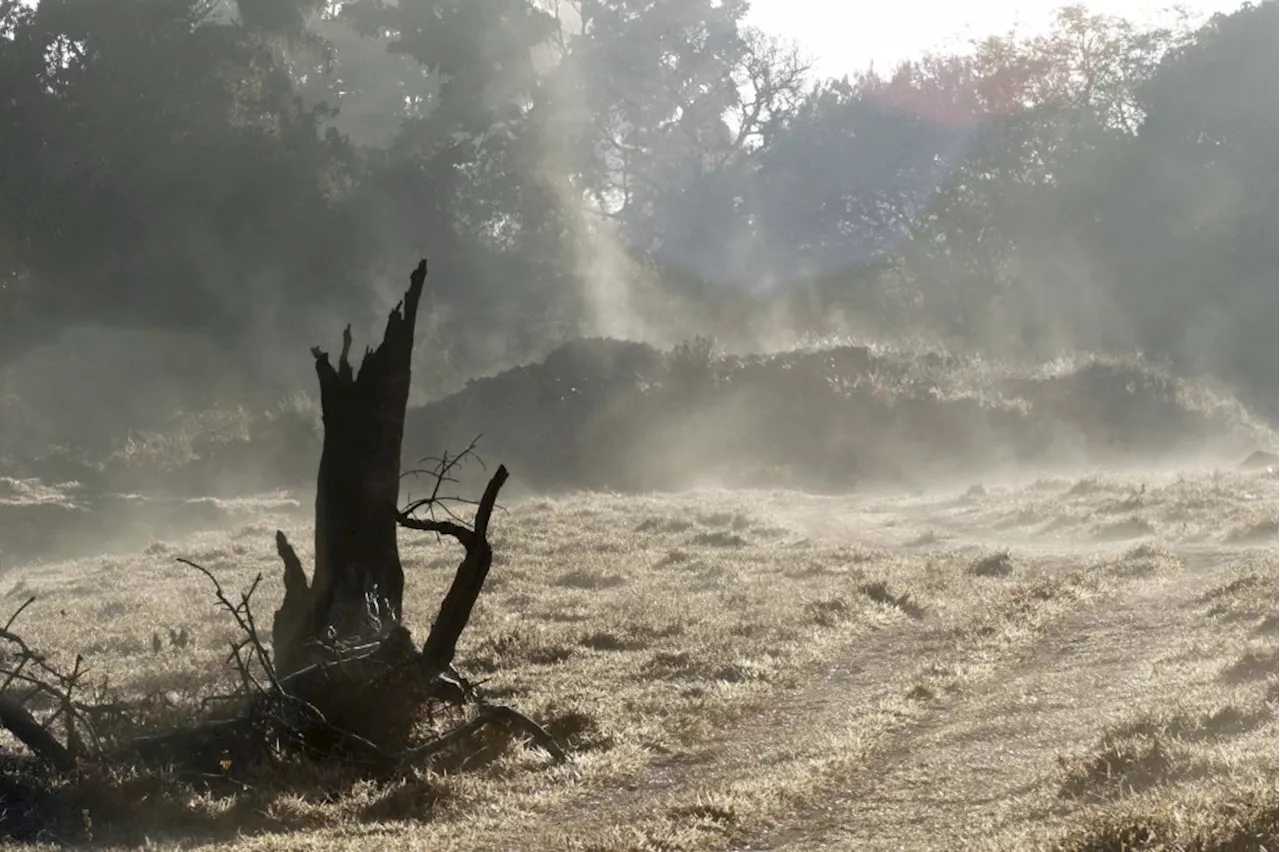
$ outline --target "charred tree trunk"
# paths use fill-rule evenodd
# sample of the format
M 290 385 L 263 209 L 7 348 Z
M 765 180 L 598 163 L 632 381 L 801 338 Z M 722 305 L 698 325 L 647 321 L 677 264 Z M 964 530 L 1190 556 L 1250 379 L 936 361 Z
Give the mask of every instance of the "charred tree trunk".
M 241 687 L 233 696 L 241 712 L 228 718 L 211 718 L 194 726 L 137 738 L 121 751 L 131 767 L 138 761 L 183 765 L 205 777 L 217 777 L 234 767 L 259 765 L 286 753 L 343 761 L 379 774 L 430 759 L 491 724 L 515 727 L 561 762 L 566 753 L 547 730 L 512 708 L 489 703 L 451 664 L 491 566 L 494 552 L 486 534 L 508 470 L 500 464 L 487 485 L 469 526 L 448 504 L 473 502 L 439 492 L 459 463 L 472 457 L 471 449 L 440 457 L 431 496 L 398 508 L 401 451 L 416 314 L 427 270 L 423 260 L 412 274 L 404 301 L 391 312 L 382 343 L 364 356 L 357 376 L 349 360 L 351 333 L 347 328 L 336 368 L 320 349 L 313 349 L 321 393 L 325 433 L 316 494 L 316 563 L 312 580 L 283 533 L 277 532 L 276 546 L 284 565 L 285 596 L 273 619 L 273 654 L 266 649 L 250 604 L 262 574 L 233 602 L 211 570 L 179 558 L 211 580 L 219 606 L 232 616 L 241 632 L 228 659 L 238 673 Z M 60 770 L 75 770 L 89 742 L 97 759 L 110 756 L 97 720 L 119 718 L 120 704 L 92 706 L 71 700 L 82 672 L 80 656 L 72 673 L 59 673 L 9 628 L 31 598 L 0 629 L 0 638 L 19 650 L 4 686 L 18 678 L 59 699 L 67 740 L 65 746 L 11 694 L 0 690 L 0 723 L 45 763 Z M 402 621 L 404 578 L 396 539 L 398 527 L 451 536 L 466 550 L 420 652 Z M 459 714 L 457 723 L 424 742 L 414 742 L 423 722 L 434 725 L 441 706 Z M 21 673 L 29 661 L 37 675 Z
M 310 585 L 296 555 L 281 535 L 276 544 L 285 563 L 286 597 L 275 619 L 274 647 L 278 667 L 283 675 L 308 664 L 307 644 L 378 638 L 401 621 L 404 578 L 396 540 L 402 437 L 410 384 L 410 365 L 418 305 L 428 269 L 423 259 L 413 273 L 404 300 L 390 314 L 382 342 L 376 350 L 367 349 L 357 374 L 350 363 L 351 328 L 344 329 L 342 349 L 336 367 L 331 364 L 328 354 L 317 347 L 312 350 L 320 386 L 324 436 L 315 503 L 315 567 Z

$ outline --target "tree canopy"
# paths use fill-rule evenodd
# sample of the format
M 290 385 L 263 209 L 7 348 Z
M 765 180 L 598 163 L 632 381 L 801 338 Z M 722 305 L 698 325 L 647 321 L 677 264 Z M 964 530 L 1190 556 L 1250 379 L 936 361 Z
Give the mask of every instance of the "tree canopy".
M 937 55 L 840 80 L 814 80 L 798 51 L 744 24 L 744 0 L 236 0 L 0 0 L 0 350 L 9 360 L 76 324 L 200 333 L 219 346 L 257 352 L 280 305 L 305 305 L 309 326 L 287 332 L 314 341 L 334 316 L 383 315 L 368 291 L 422 253 L 431 257 L 434 287 L 423 321 L 434 337 L 427 380 L 445 383 L 537 354 L 570 337 L 602 331 L 601 311 L 640 311 L 633 294 L 654 293 L 650 325 L 673 333 L 723 332 L 752 305 L 785 304 L 796 334 L 841 331 L 837 321 L 887 333 L 926 333 L 1005 356 L 1048 357 L 1074 347 L 1133 350 L 1220 378 L 1274 418 L 1277 381 L 1277 2 L 1250 3 L 1195 30 L 1149 28 L 1068 6 L 1045 35 L 992 37 L 954 55 Z M 675 315 L 701 317 L 707 329 L 686 329 Z

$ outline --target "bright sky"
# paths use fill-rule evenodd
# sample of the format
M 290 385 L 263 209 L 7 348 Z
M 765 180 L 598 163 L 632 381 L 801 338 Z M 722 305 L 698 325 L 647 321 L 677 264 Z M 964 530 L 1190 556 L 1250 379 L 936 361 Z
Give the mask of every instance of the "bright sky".
M 1019 32 L 1033 33 L 1051 21 L 1055 10 L 1067 4 L 1066 0 L 980 0 L 968 3 L 955 0 L 778 0 L 752 0 L 747 22 L 769 33 L 795 42 L 814 63 L 814 73 L 821 77 L 837 77 L 867 69 L 873 61 L 878 71 L 888 71 L 899 61 L 933 49 L 961 48 L 971 39 L 1006 33 L 1015 25 Z M 1123 17 L 1136 22 L 1171 20 L 1172 0 L 1103 0 L 1082 3 L 1092 11 Z M 1242 0 L 1187 0 L 1181 4 L 1196 25 L 1216 12 L 1229 12 L 1239 8 Z

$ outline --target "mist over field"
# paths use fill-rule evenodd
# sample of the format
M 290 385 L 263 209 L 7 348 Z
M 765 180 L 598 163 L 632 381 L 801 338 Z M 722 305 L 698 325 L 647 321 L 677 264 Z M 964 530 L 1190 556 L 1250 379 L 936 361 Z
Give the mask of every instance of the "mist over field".
M 840 79 L 823 78 L 801 48 L 749 25 L 745 0 L 0 0 L 0 594 L 18 607 L 32 644 L 0 667 L 0 838 L 27 842 L 381 849 L 407 840 L 485 849 L 1134 848 L 1275 849 L 1277 435 L 1280 413 L 1277 0 L 1154 24 L 1069 5 L 1033 35 L 1010 30 Z M 431 458 L 475 445 L 479 458 L 451 470 L 450 493 L 477 497 L 499 462 L 512 472 L 493 526 L 493 568 L 459 653 L 459 669 L 534 714 L 571 756 L 553 769 L 511 732 L 384 775 L 287 761 L 266 768 L 224 755 L 193 774 L 132 766 L 66 780 L 24 762 L 8 703 L 29 662 L 87 669 L 132 709 L 141 741 L 208 712 L 210 696 L 228 692 L 229 615 L 195 599 L 191 559 L 227 586 L 258 589 L 259 625 L 281 601 L 285 532 L 319 576 L 317 469 L 325 436 L 313 346 L 337 357 L 349 324 L 353 365 L 380 341 L 421 257 L 430 264 L 416 325 L 399 501 L 432 495 Z M 456 558 L 437 537 L 400 530 L 408 625 L 423 633 Z M 21 700 L 72 748 L 73 687 L 59 706 L 37 688 Z

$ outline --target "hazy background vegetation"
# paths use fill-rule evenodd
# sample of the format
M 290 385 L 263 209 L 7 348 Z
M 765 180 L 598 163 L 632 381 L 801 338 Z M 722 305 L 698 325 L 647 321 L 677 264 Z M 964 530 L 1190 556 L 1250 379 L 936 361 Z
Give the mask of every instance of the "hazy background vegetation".
M 405 468 L 482 435 L 481 456 L 513 472 L 490 536 L 495 556 L 456 662 L 485 694 L 532 714 L 571 750 L 570 765 L 556 769 L 509 732 L 384 773 L 289 758 L 266 765 L 190 742 L 228 777 L 129 760 L 119 771 L 30 772 L 0 735 L 0 837 L 72 846 L 228 843 L 238 849 L 426 847 L 714 850 L 728 848 L 1197 848 L 1276 848 L 1277 346 L 1277 2 L 1160 29 L 1070 7 L 1035 35 L 1000 36 L 845 79 L 820 79 L 796 51 L 748 25 L 746 0 L 0 0 L 0 576 L 29 659 L 75 674 L 79 702 L 110 701 L 106 731 L 157 732 L 229 712 L 221 697 L 242 685 L 225 649 L 243 638 L 186 559 L 252 599 L 262 637 L 283 591 L 272 531 L 288 533 L 304 566 L 314 564 L 312 500 L 322 434 L 310 346 L 336 350 L 350 321 L 357 355 L 377 338 L 420 256 L 430 257 L 404 438 Z M 406 625 L 420 635 L 452 579 L 458 549 L 431 535 L 401 535 Z M 68 710 L 68 701 L 12 691 L 47 725 Z M 486 473 L 471 464 L 446 489 L 474 498 Z M 433 484 L 405 476 L 402 500 Z
M 0 0 L 0 456 L 14 461 L 58 447 L 87 458 L 134 453 L 183 431 L 240 436 L 278 423 L 315 423 L 309 345 L 335 346 L 343 323 L 353 321 L 359 346 L 377 332 L 419 255 L 431 258 L 430 294 L 421 315 L 415 397 L 421 403 L 586 335 L 632 339 L 665 348 L 704 334 L 723 352 L 770 351 L 823 340 L 912 340 L 1004 363 L 1042 363 L 1079 350 L 1140 354 L 1180 375 L 1207 377 L 1274 426 L 1277 397 L 1277 3 L 1248 4 L 1197 29 L 1147 29 L 1080 9 L 1065 9 L 1047 34 L 990 38 L 963 51 L 841 80 L 815 80 L 798 52 L 745 25 L 742 0 L 400 0 L 39 0 Z M 290 441 L 263 444 L 278 458 Z

